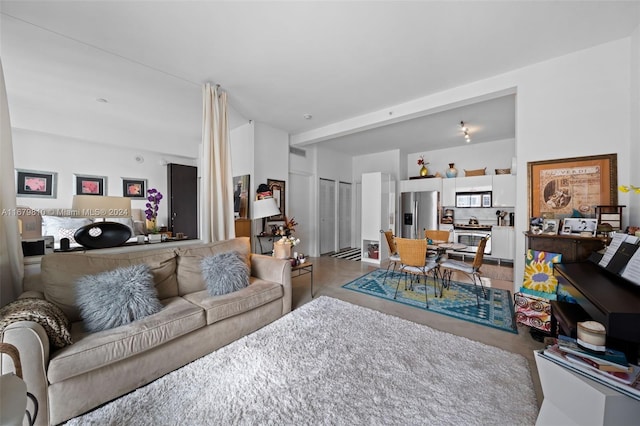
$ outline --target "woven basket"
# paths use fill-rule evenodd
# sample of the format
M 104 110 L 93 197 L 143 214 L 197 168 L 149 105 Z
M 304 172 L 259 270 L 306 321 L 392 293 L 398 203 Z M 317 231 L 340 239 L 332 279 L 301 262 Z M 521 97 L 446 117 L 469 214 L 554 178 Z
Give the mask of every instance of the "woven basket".
M 511 173 L 511 169 L 510 168 L 507 168 L 503 169 L 495 169 L 495 173 L 496 175 L 509 174 Z
M 486 167 L 482 169 L 466 170 L 465 168 L 465 176 L 476 176 L 485 175 L 486 169 Z

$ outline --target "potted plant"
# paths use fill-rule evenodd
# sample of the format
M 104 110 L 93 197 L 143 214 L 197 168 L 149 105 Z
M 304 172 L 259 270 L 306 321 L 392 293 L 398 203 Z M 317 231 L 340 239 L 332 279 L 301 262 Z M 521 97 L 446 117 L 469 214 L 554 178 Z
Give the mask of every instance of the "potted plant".
M 147 200 L 145 214 L 149 242 L 158 242 L 162 239 L 157 222 L 157 218 L 160 202 L 163 198 L 163 194 L 154 188 L 152 188 L 147 190 Z

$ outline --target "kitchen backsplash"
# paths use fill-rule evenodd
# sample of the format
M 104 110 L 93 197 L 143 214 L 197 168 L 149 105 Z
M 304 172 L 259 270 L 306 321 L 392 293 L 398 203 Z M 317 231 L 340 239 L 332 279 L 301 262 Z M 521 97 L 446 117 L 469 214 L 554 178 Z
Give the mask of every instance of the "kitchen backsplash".
M 454 223 L 460 223 L 464 224 L 468 223 L 470 218 L 473 217 L 478 218 L 479 224 L 488 225 L 498 225 L 498 220 L 497 211 L 506 211 L 509 213 L 515 212 L 513 208 L 501 208 L 454 208 Z M 513 225 L 508 223 L 508 213 L 507 216 L 507 225 Z

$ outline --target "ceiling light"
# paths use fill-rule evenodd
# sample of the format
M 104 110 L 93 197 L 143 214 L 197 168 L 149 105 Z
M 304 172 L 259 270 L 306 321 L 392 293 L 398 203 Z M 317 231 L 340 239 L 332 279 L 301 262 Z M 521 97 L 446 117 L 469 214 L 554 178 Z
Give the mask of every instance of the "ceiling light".
M 307 113 L 308 114 L 304 114 L 303 116 L 306 120 L 310 120 L 312 117 L 312 115 Z
M 471 141 L 469 132 L 469 128 L 467 127 L 463 121 L 461 121 L 460 124 L 460 128 L 463 133 L 465 139 L 468 144 Z

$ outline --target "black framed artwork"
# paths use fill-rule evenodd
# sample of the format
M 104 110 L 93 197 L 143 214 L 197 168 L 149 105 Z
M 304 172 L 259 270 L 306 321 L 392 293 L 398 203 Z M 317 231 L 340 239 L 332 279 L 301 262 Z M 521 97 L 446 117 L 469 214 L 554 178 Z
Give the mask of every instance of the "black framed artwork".
M 134 198 L 139 198 L 144 199 L 148 196 L 146 194 L 147 186 L 147 179 L 127 178 L 122 178 L 122 185 L 123 197 Z
M 285 192 L 285 181 L 271 179 L 267 179 L 267 184 L 272 193 L 273 198 L 275 199 L 277 204 L 280 211 L 279 215 L 272 216 L 268 219 L 273 220 L 285 220 L 286 213 Z
M 57 173 L 53 172 L 16 169 L 16 196 L 22 197 L 56 198 L 57 180 Z
M 100 176 L 84 175 L 74 174 L 74 180 L 75 178 L 74 186 L 76 195 L 91 195 L 102 196 L 106 195 L 106 188 L 107 178 L 104 176 Z

